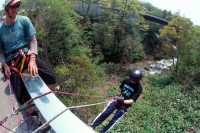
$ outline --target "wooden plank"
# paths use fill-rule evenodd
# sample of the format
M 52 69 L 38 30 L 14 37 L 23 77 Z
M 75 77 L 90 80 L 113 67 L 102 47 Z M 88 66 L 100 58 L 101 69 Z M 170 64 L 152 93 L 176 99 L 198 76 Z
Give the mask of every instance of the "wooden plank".
M 49 124 L 53 129 L 56 133 L 79 133 L 83 132 L 90 133 L 95 133 L 95 131 L 91 129 L 82 121 L 75 115 L 69 110 L 67 110 L 62 114 L 51 122 Z M 67 108 L 55 95 L 55 94 L 52 93 L 35 100 L 34 101 L 38 109 L 43 116 L 46 121 L 50 121 L 53 117 L 57 116 L 61 112 Z M 46 84 L 43 81 L 38 74 L 37 76 L 36 76 L 31 79 L 28 73 L 23 73 L 22 72 L 21 77 L 28 91 L 32 98 L 33 98 L 42 94 L 46 93 L 50 91 Z

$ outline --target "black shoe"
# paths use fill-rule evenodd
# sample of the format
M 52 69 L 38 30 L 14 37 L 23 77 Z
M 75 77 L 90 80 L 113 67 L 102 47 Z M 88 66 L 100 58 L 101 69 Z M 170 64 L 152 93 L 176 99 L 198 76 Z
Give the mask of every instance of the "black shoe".
M 49 133 L 47 132 L 51 130 L 51 128 L 48 124 L 48 126 L 43 128 L 44 129 L 39 130 L 43 133 Z
M 89 128 L 93 130 L 95 130 L 95 128 L 93 128 L 90 124 Z
M 31 114 L 31 115 L 33 119 L 37 126 L 38 127 L 42 126 L 43 122 L 41 118 L 41 117 L 40 113 L 39 113 L 35 111 Z

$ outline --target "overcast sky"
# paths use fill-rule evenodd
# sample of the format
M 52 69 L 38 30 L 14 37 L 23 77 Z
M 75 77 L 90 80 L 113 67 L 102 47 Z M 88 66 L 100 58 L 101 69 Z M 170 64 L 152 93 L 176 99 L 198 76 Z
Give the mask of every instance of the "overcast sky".
M 178 11 L 179 10 L 180 12 L 180 14 L 183 18 L 183 16 L 187 18 L 190 18 L 192 22 L 196 25 L 199 25 L 200 27 L 200 19 L 199 15 L 200 5 L 200 0 L 141 0 L 139 1 L 148 2 L 152 4 L 152 5 L 161 9 L 169 11 L 171 10 L 172 13 L 174 13 Z M 2 3 L 3 5 L 5 0 L 0 0 L 0 10 L 4 9 L 3 8 L 2 5 Z
M 178 11 L 179 9 L 180 13 L 180 16 L 187 18 L 191 18 L 190 19 L 195 25 L 199 25 L 200 27 L 200 19 L 199 15 L 200 5 L 200 0 L 141 0 L 139 1 L 148 2 L 152 4 L 152 5 L 161 9 L 169 11 L 171 10 L 172 13 L 174 13 Z

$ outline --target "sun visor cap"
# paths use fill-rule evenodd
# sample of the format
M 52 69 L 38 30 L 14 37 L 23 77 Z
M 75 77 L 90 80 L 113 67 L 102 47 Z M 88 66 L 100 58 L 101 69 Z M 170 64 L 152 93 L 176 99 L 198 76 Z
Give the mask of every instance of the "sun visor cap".
M 5 5 L 6 5 L 10 4 L 8 5 L 12 6 L 17 3 L 19 2 L 22 3 L 22 1 L 20 0 L 5 0 Z

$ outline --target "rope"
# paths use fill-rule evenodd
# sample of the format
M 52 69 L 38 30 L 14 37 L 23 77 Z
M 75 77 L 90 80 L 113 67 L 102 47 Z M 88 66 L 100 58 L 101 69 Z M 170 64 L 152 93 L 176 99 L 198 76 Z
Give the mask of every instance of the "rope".
M 114 96 L 96 96 L 92 95 L 80 94 L 75 93 L 63 92 L 57 91 L 53 91 L 53 93 L 63 94 L 67 95 L 78 96 L 90 97 L 95 98 L 109 98 Z
M 18 128 L 20 131 L 20 133 L 32 133 L 32 131 L 36 129 L 37 127 L 38 129 L 37 123 L 36 125 L 35 121 L 31 115 L 27 112 L 23 112 L 24 114 L 23 113 L 23 118 L 26 118 L 22 120 L 21 118 L 20 121 L 18 123 Z M 24 126 L 24 123 L 26 123 L 26 126 Z
M 13 131 L 9 129 L 2 125 L 7 121 L 7 118 L 8 120 L 11 116 L 12 118 L 15 114 L 14 109 L 15 109 L 14 102 L 12 95 L 12 90 L 11 86 L 10 79 L 7 79 L 8 81 L 9 90 L 10 94 L 10 100 L 12 105 L 12 109 L 11 114 L 7 116 L 2 120 L 0 122 L 0 126 L 1 126 L 10 131 L 13 132 Z
M 63 95 L 79 96 L 89 97 L 98 98 L 109 98 L 114 96 L 96 96 L 88 95 L 73 93 L 66 92 L 54 91 L 50 91 L 48 92 L 47 92 L 31 99 L 26 102 L 17 109 L 14 112 L 14 101 L 11 95 L 11 102 L 13 106 L 13 109 L 11 114 L 9 115 L 4 119 L 0 121 L 0 126 L 4 125 L 2 124 L 6 122 L 8 118 L 12 117 L 17 114 L 21 111 L 26 109 L 27 108 L 31 107 L 31 105 L 26 105 L 37 99 L 44 96 L 49 94 L 52 93 L 65 94 Z M 63 111 L 54 118 L 48 122 L 44 124 L 44 126 L 49 123 L 56 118 L 61 114 L 65 112 L 65 111 L 69 109 L 76 108 L 85 107 L 92 106 L 100 104 L 106 103 L 108 102 L 101 102 L 103 103 L 92 104 L 79 106 L 69 107 L 67 109 Z M 10 81 L 8 78 L 8 82 L 10 90 L 10 94 L 12 94 Z
M 7 121 L 8 118 L 12 117 L 17 114 L 21 111 L 29 107 L 32 107 L 30 106 L 26 106 L 26 105 L 39 98 L 49 94 L 52 93 L 65 94 L 65 95 L 80 96 L 90 97 L 97 98 L 109 98 L 114 96 L 96 96 L 88 95 L 73 93 L 66 92 L 54 91 L 50 91 L 48 92 L 47 92 L 38 96 L 35 97 L 29 100 L 19 107 L 19 108 L 14 111 L 12 111 L 11 115 L 7 116 L 5 119 L 0 121 L 0 126 Z M 8 80 L 9 84 L 10 92 L 11 94 L 11 87 L 10 80 Z M 14 103 L 12 98 L 11 97 L 12 101 L 11 99 L 13 106 L 14 109 Z
M 11 130 L 4 126 L 1 127 L 3 127 L 9 131 L 15 133 L 15 132 Z
M 69 107 L 65 109 L 55 116 L 45 123 L 38 128 L 33 132 L 31 133 L 35 133 L 45 126 L 51 122 L 55 119 L 66 111 L 70 109 L 80 108 L 84 107 L 95 106 L 96 105 L 108 103 L 109 102 L 102 102 L 98 103 L 85 105 L 75 106 Z
M 15 114 L 14 110 L 15 106 L 14 105 L 14 101 L 12 95 L 12 90 L 11 86 L 10 79 L 7 79 L 8 81 L 9 90 L 10 94 L 10 99 L 12 106 L 13 110 L 12 108 L 11 114 L 7 116 L 2 120 L 0 122 L 0 126 L 1 126 L 7 129 L 7 128 L 3 126 L 3 122 L 4 124 L 6 122 L 8 118 L 13 117 Z
M 33 104 L 23 104 L 23 106 L 22 106 L 16 110 L 14 112 L 15 106 L 14 105 L 14 101 L 12 95 L 12 90 L 11 86 L 10 79 L 6 79 L 8 80 L 8 84 L 10 93 L 10 98 L 12 106 L 12 110 L 10 115 L 6 116 L 3 120 L 0 121 L 0 126 L 1 126 L 7 129 L 8 131 L 9 129 L 3 126 L 3 125 L 7 120 L 8 119 L 15 116 L 17 114 L 21 111 L 31 107 L 35 105 Z
M 12 95 L 12 89 L 10 81 L 10 79 L 8 79 L 8 84 L 10 92 L 10 98 L 12 106 L 12 114 L 14 114 L 14 110 L 15 106 L 14 105 L 14 101 Z
M 50 91 L 45 93 L 44 93 L 29 100 L 19 107 L 16 111 L 19 111 L 20 109 L 21 108 L 27 104 L 28 104 L 33 101 L 39 98 L 49 94 L 52 93 L 64 94 L 64 95 L 79 96 L 89 97 L 98 98 L 109 98 L 114 96 L 96 96 L 88 95 L 73 93 L 66 92 L 54 91 Z
M 4 119 L 0 121 L 0 126 L 3 126 L 3 123 L 7 122 L 6 121 L 6 119 Z

